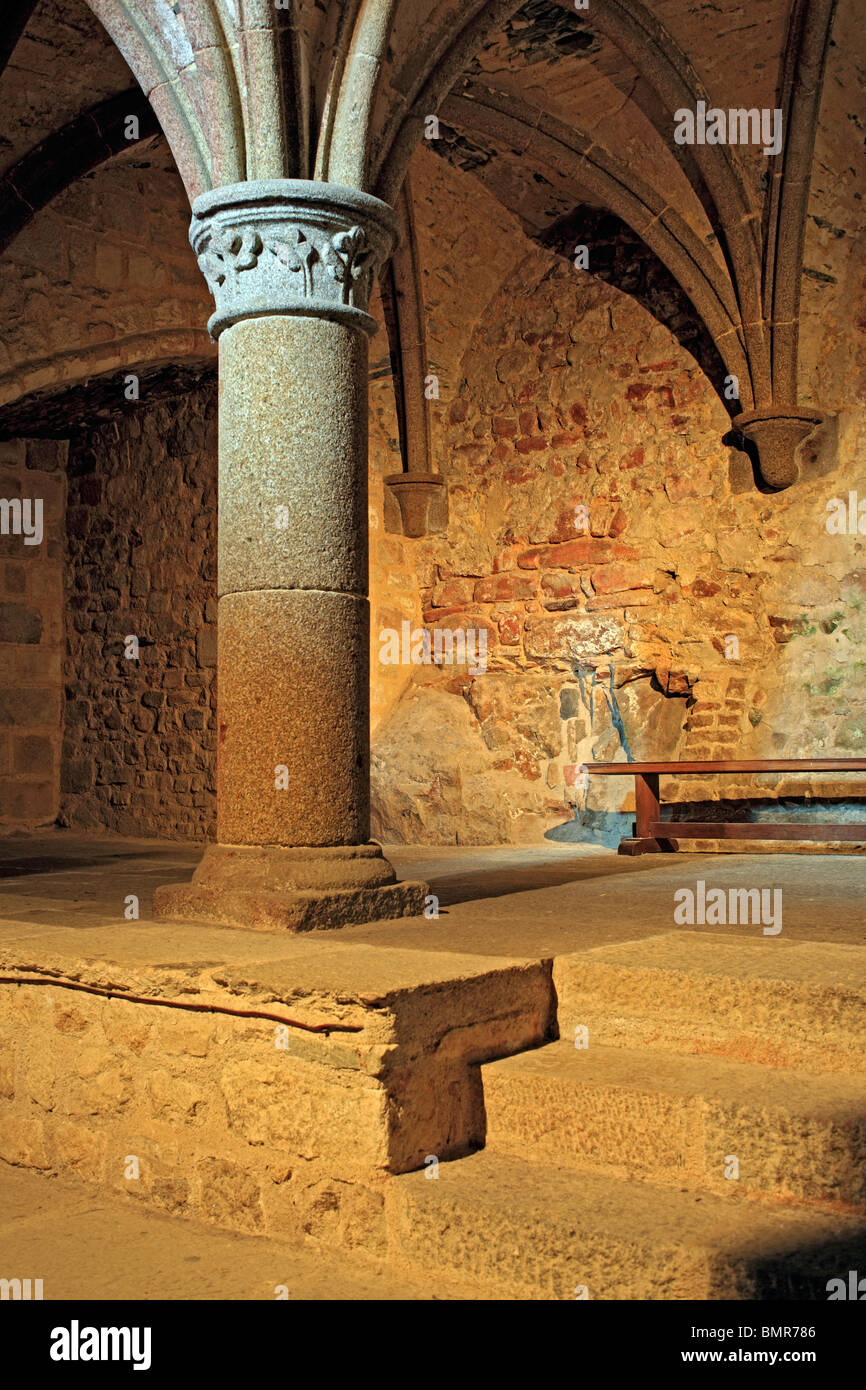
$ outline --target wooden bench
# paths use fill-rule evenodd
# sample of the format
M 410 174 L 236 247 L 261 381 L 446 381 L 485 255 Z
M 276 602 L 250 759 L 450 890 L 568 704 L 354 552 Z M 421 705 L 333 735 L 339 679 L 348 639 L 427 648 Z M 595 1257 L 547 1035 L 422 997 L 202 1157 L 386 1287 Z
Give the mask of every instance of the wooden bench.
M 679 839 L 716 839 L 850 841 L 866 842 L 866 823 L 792 823 L 715 821 L 703 822 L 661 820 L 659 781 L 661 775 L 796 772 L 866 772 L 866 758 L 825 759 L 752 760 L 660 762 L 602 762 L 584 764 L 587 774 L 605 776 L 633 776 L 635 781 L 635 835 L 621 840 L 617 852 L 628 855 L 677 851 Z

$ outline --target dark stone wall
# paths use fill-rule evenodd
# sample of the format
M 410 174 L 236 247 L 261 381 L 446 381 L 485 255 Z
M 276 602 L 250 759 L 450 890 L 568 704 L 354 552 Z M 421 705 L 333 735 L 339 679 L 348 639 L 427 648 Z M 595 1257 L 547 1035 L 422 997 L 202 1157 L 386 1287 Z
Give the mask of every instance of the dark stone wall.
M 135 409 L 76 434 L 70 443 L 67 524 L 67 652 L 65 672 L 65 734 L 63 746 L 60 822 L 69 826 L 104 827 L 119 833 L 202 839 L 212 834 L 215 820 L 216 529 L 217 404 L 215 386 L 209 381 L 173 398 L 139 402 Z M 138 639 L 138 659 L 126 656 L 130 638 Z
M 39 504 L 43 516 L 42 539 L 38 545 L 32 529 L 28 541 L 7 513 L 0 525 L 0 573 L 0 834 L 51 824 L 57 815 L 62 717 L 62 667 L 64 640 L 63 577 L 66 444 L 34 437 L 0 441 L 0 498 L 12 506 L 27 506 L 31 527 Z

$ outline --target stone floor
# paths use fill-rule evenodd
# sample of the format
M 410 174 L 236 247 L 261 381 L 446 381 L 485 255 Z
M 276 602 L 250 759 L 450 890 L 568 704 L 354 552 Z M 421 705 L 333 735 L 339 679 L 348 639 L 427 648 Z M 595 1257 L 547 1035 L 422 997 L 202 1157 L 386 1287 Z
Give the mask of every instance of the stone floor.
M 386 846 L 400 877 L 427 880 L 440 903 L 439 919 L 404 919 L 291 938 L 243 931 L 238 940 L 239 951 L 284 955 L 312 948 L 311 936 L 328 947 L 366 944 L 412 950 L 515 957 L 542 957 L 674 930 L 674 891 L 703 879 L 709 887 L 782 888 L 783 899 L 782 939 L 866 943 L 866 856 L 854 854 L 686 854 L 627 858 L 597 847 L 547 844 L 529 848 Z M 120 948 L 120 934 L 139 937 L 133 928 L 150 922 L 152 892 L 157 885 L 189 878 L 201 855 L 201 846 L 155 840 L 136 840 L 59 831 L 39 836 L 0 838 L 0 924 L 0 935 L 8 942 L 11 923 L 57 928 L 68 941 L 68 929 L 101 929 L 92 946 L 110 939 Z M 186 951 L 208 935 L 208 927 L 153 925 L 149 931 L 170 937 Z M 139 924 L 124 921 L 124 900 L 132 893 L 140 900 Z M 746 925 L 712 929 L 753 936 L 760 929 Z M 91 948 L 81 940 L 73 949 L 86 954 Z
M 150 906 L 155 885 L 189 877 L 202 851 L 193 845 L 56 832 L 35 837 L 14 836 L 0 841 L 0 958 L 49 969 L 52 963 L 117 963 L 125 980 L 146 966 L 181 977 L 223 962 L 260 987 L 270 972 L 303 991 L 311 981 L 331 994 L 347 986 L 373 992 L 483 975 L 500 958 L 537 961 L 664 935 L 668 952 L 677 955 L 676 931 L 750 937 L 775 951 L 777 941 L 793 944 L 811 981 L 810 952 L 866 943 L 866 857 L 843 854 L 689 854 L 628 859 L 595 847 L 548 845 L 529 848 L 391 847 L 387 850 L 401 877 L 426 879 L 440 902 L 439 918 L 384 922 L 298 936 L 152 921 Z M 287 1284 L 292 1298 L 360 1300 L 449 1297 L 419 1279 L 353 1256 L 334 1262 L 314 1249 L 265 1236 L 250 1237 L 177 1220 L 59 1177 L 48 1178 L 0 1166 L 0 1276 L 44 1278 L 47 1298 L 271 1298 L 276 1284 Z M 778 938 L 764 939 L 759 925 L 677 928 L 673 916 L 675 891 L 702 878 L 710 888 L 782 888 L 784 928 Z M 141 902 L 138 921 L 124 920 L 124 903 L 132 893 Z M 479 1156 L 469 1177 L 489 1160 Z

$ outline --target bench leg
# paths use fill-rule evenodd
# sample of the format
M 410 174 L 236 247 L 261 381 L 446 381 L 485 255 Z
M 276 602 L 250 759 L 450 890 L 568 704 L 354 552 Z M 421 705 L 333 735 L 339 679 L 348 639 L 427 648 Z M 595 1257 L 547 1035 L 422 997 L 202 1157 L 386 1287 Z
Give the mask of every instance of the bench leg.
M 632 856 L 647 853 L 674 852 L 679 848 L 675 840 L 654 838 L 649 833 L 649 825 L 660 820 L 659 785 L 659 773 L 636 774 L 635 779 L 635 806 L 636 816 L 634 837 L 621 840 L 617 853 Z

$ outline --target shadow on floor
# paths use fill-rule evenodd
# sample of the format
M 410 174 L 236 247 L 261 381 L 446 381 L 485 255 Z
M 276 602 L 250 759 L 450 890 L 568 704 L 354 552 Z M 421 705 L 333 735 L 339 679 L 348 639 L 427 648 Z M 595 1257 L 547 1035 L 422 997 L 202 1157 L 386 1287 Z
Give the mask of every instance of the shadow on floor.
M 523 866 L 506 865 L 455 874 L 428 874 L 429 885 L 444 907 L 578 883 L 636 872 L 644 874 L 663 867 L 663 856 L 654 857 L 652 862 L 606 856 L 602 860 L 595 856 L 577 858 L 564 863 L 547 862 Z

